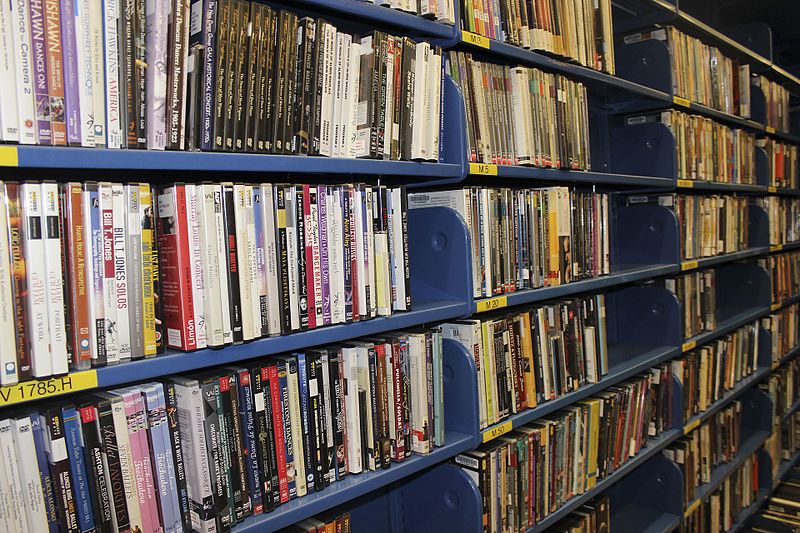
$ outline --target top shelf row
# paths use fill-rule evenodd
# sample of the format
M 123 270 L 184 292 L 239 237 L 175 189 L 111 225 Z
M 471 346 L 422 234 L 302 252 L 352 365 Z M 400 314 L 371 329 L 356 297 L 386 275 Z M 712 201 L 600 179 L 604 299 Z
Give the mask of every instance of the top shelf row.
M 779 66 L 772 60 L 771 53 L 772 47 L 770 30 L 766 25 L 758 23 L 746 26 L 733 28 L 724 33 L 681 9 L 677 4 L 677 0 L 615 0 L 613 4 L 614 32 L 620 34 L 656 24 L 669 24 L 674 25 L 733 55 L 749 64 L 753 72 L 763 74 L 786 86 L 791 91 L 800 93 L 800 79 Z M 364 20 L 383 26 L 402 29 L 415 35 L 440 40 L 442 46 L 454 46 L 460 42 L 480 43 L 483 39 L 464 34 L 456 25 L 432 20 L 380 5 L 380 1 L 354 0 L 297 0 L 295 4 L 322 9 L 334 14 L 350 16 L 354 15 Z M 597 73 L 584 67 L 556 60 L 540 54 L 534 54 L 540 56 L 541 66 L 567 70 L 562 72 L 590 78 Z M 454 4 L 456 20 L 460 19 L 461 0 L 455 0 Z M 528 54 L 527 50 L 521 50 L 522 54 Z M 490 46 L 499 50 L 504 47 Z M 597 78 L 605 78 L 602 74 Z

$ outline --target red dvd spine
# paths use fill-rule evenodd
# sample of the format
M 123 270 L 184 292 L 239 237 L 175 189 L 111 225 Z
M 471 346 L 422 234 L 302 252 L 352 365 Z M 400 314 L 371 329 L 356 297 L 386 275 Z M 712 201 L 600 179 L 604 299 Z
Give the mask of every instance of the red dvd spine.
M 163 190 L 158 198 L 159 220 L 158 242 L 161 262 L 161 278 L 163 301 L 163 322 L 166 332 L 168 346 L 184 350 L 193 350 L 197 348 L 194 319 L 191 264 L 189 257 L 189 240 L 187 222 L 187 209 L 184 185 L 176 184 Z
M 309 329 L 313 329 L 317 327 L 316 304 L 314 291 L 316 274 L 314 266 L 313 239 L 312 234 L 313 230 L 311 216 L 311 201 L 310 186 L 307 184 L 302 185 L 303 193 L 303 214 L 305 221 L 304 225 L 305 231 L 305 240 L 306 276 L 308 320 L 308 325 Z
M 284 431 L 283 412 L 280 399 L 281 393 L 278 378 L 278 370 L 275 364 L 262 368 L 262 380 L 267 379 L 269 384 L 272 410 L 274 435 L 275 439 L 279 481 L 280 497 L 281 504 L 289 501 L 288 481 L 286 463 L 284 459 L 286 456 Z
M 83 202 L 83 189 L 81 183 L 69 183 L 64 186 L 64 205 L 63 214 L 66 218 L 64 229 L 66 239 L 65 250 L 68 267 L 65 271 L 68 275 L 68 300 L 71 304 L 70 314 L 72 319 L 70 340 L 72 344 L 73 364 L 76 368 L 88 368 L 91 363 L 91 332 L 89 310 L 91 294 L 87 289 L 85 246 L 86 227 L 84 219 Z

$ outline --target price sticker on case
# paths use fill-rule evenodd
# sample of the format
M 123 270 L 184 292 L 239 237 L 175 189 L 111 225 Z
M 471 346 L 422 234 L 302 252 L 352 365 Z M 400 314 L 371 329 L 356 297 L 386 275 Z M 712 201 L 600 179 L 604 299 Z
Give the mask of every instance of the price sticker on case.
M 477 163 L 469 163 L 469 170 L 470 174 L 475 175 L 485 175 L 498 176 L 498 170 L 497 165 L 493 164 Z
M 779 245 L 771 245 L 770 248 L 770 252 L 772 252 L 781 251 L 783 247 L 782 244 L 777 244 Z
M 766 126 L 765 129 L 767 133 L 774 134 L 776 133 L 776 129 L 774 127 Z
M 488 429 L 483 432 L 482 439 L 484 443 L 488 442 L 500 436 L 509 432 L 513 429 L 512 421 L 509 420 L 503 423 L 492 428 Z
M 475 33 L 462 30 L 462 42 L 486 49 L 490 49 L 490 40 L 486 37 L 479 35 Z
M 685 435 L 697 428 L 700 424 L 700 420 L 699 418 L 690 422 L 685 425 L 683 431 L 684 435 Z
M 682 352 L 685 352 L 691 350 L 695 348 L 697 344 L 697 341 L 690 341 L 682 344 Z
M 771 311 L 775 311 L 779 309 L 780 309 L 781 305 L 780 303 L 775 303 L 771 305 L 770 310 Z
M 0 146 L 0 166 L 11 167 L 19 167 L 18 151 L 17 146 Z
M 769 194 L 770 193 L 775 193 L 777 192 L 777 188 L 774 186 L 770 186 L 767 189 Z
M 25 402 L 92 389 L 98 387 L 97 374 L 95 370 L 89 370 L 43 380 L 35 380 L 22 382 L 11 386 L 0 387 L 0 407 Z
M 693 188 L 694 186 L 694 181 L 685 179 L 678 179 L 677 182 L 677 187 L 682 188 Z
M 683 271 L 690 270 L 698 268 L 699 264 L 697 260 L 692 260 L 694 261 L 685 261 L 681 263 L 681 270 Z
M 477 307 L 476 312 L 480 313 L 507 307 L 507 296 L 501 296 L 493 298 L 482 300 L 477 302 L 476 307 Z
M 690 107 L 690 101 L 684 98 L 676 96 L 674 96 L 673 99 L 674 103 L 677 105 L 685 107 Z

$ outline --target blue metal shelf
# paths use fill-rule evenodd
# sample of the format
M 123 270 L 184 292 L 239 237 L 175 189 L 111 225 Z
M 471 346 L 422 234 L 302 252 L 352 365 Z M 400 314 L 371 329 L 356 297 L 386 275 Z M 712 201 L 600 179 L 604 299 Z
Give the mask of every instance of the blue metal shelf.
M 800 249 L 800 241 L 796 241 L 794 242 L 786 243 L 778 245 L 770 245 L 770 253 L 774 253 L 793 250 Z
M 154 358 L 141 360 L 110 366 L 97 368 L 98 387 L 111 387 L 177 373 L 197 370 L 216 366 L 243 362 L 261 357 L 293 351 L 314 346 L 329 344 L 359 337 L 383 333 L 409 327 L 458 317 L 464 314 L 464 305 L 460 303 L 442 301 L 419 305 L 420 309 L 387 317 L 354 323 L 326 327 L 275 337 L 259 339 L 249 343 L 227 346 L 221 349 L 204 349 L 191 352 L 170 351 Z
M 625 507 L 620 513 L 619 521 L 624 524 L 624 528 L 618 529 L 621 531 L 628 531 L 640 533 L 668 533 L 676 529 L 680 524 L 682 520 L 682 516 L 675 514 L 661 513 L 654 516 L 654 511 L 649 508 L 631 505 Z M 612 531 L 617 530 L 613 525 L 615 519 L 612 517 Z
M 695 491 L 695 496 L 690 504 L 687 508 L 691 507 L 694 501 L 699 500 L 701 501 L 708 497 L 713 491 L 743 463 L 745 459 L 755 453 L 758 449 L 766 440 L 769 436 L 769 431 L 765 430 L 759 430 L 751 434 L 744 443 L 740 446 L 737 454 L 733 460 L 722 464 L 712 469 L 711 478 L 709 482 L 699 486 Z
M 289 173 L 373 175 L 428 177 L 456 177 L 461 175 L 461 166 L 457 164 L 335 158 L 304 156 L 210 152 L 121 150 L 94 148 L 32 146 L 6 146 L 4 150 L 15 149 L 18 166 L 24 168 L 120 170 L 151 170 L 166 171 L 246 173 Z
M 753 374 L 743 379 L 731 389 L 725 393 L 723 397 L 711 404 L 708 409 L 691 417 L 683 426 L 683 435 L 687 434 L 693 429 L 740 396 L 743 393 L 759 382 L 770 373 L 770 368 L 766 367 L 757 369 Z
M 584 399 L 638 374 L 656 365 L 669 360 L 678 355 L 679 349 L 675 347 L 665 346 L 649 348 L 634 346 L 610 347 L 609 360 L 624 359 L 624 364 L 620 364 L 611 368 L 606 376 L 596 383 L 588 384 L 575 391 L 571 392 L 553 400 L 547 401 L 535 407 L 516 414 L 503 421 L 482 430 L 482 442 L 489 442 L 489 437 L 497 427 L 511 422 L 511 427 L 515 429 Z M 623 352 L 639 352 L 632 357 L 624 357 Z
M 488 49 L 471 43 L 464 39 L 462 34 L 458 36 L 461 44 L 472 51 L 477 51 L 488 56 L 529 66 L 564 75 L 584 83 L 588 88 L 605 92 L 614 91 L 650 100 L 655 104 L 666 104 L 672 99 L 664 92 L 576 64 L 570 63 L 568 59 L 557 59 L 541 53 L 491 39 L 486 39 L 489 43 Z
M 790 408 L 786 410 L 786 412 L 781 415 L 781 423 L 782 423 L 789 419 L 793 414 L 797 412 L 798 408 L 800 408 L 800 398 L 794 402 Z
M 620 185 L 638 187 L 671 188 L 675 186 L 675 179 L 653 176 L 619 174 L 590 171 L 554 169 L 523 166 L 497 165 L 497 177 L 505 178 L 565 182 L 584 184 L 613 185 Z
M 796 144 L 800 144 L 800 136 L 795 135 L 788 132 L 785 132 L 777 130 L 773 132 L 771 131 L 766 131 L 767 135 L 774 137 L 783 141 L 790 142 Z
M 338 13 L 346 17 L 356 17 L 362 20 L 409 30 L 420 36 L 451 40 L 456 30 L 453 25 L 438 22 L 415 15 L 362 0 L 293 0 L 298 7 L 310 7 L 322 9 Z
M 507 299 L 506 306 L 512 306 L 532 303 L 605 288 L 673 273 L 678 271 L 677 265 L 651 265 L 642 267 L 622 269 L 608 275 L 555 286 L 513 292 L 500 296 Z M 475 301 L 472 307 L 472 313 L 477 313 L 479 304 L 483 300 L 492 300 L 488 298 Z
M 718 338 L 730 332 L 754 321 L 768 314 L 770 309 L 760 307 L 755 309 L 749 309 L 735 315 L 723 321 L 718 322 L 717 327 L 714 331 L 700 333 L 688 339 L 683 343 L 682 352 L 686 352 L 697 347 L 701 346 Z
M 759 490 L 759 496 L 753 503 L 738 514 L 731 528 L 727 530 L 727 533 L 734 533 L 742 530 L 746 522 L 761 506 L 771 493 L 771 489 L 763 488 Z
M 800 190 L 796 189 L 782 188 L 775 188 L 774 192 L 769 193 L 781 196 L 800 196 Z M 800 141 L 797 143 L 800 144 Z
M 778 479 L 785 479 L 791 469 L 795 466 L 800 462 L 800 451 L 795 454 L 795 455 L 791 460 L 785 461 L 781 461 L 778 473 Z
M 766 194 L 769 189 L 765 186 L 754 184 L 742 184 L 708 181 L 686 180 L 677 180 L 677 188 L 682 191 L 687 190 L 692 190 L 713 191 L 723 193 L 742 192 Z
M 596 486 L 580 495 L 572 498 L 557 510 L 545 518 L 538 524 L 527 530 L 527 533 L 537 533 L 545 531 L 567 515 L 596 496 L 609 488 L 615 483 L 634 470 L 649 458 L 662 450 L 681 435 L 681 431 L 677 429 L 665 431 L 659 436 L 648 441 L 647 446 L 640 451 L 638 455 L 630 459 L 617 470 L 605 478 L 598 481 Z
M 749 248 L 741 251 L 693 260 L 682 261 L 680 269 L 684 272 L 708 267 L 719 264 L 728 263 L 747 258 L 769 254 L 769 247 L 761 247 Z
M 447 432 L 445 446 L 435 449 L 427 455 L 415 455 L 401 463 L 393 463 L 389 469 L 347 476 L 344 480 L 336 482 L 324 490 L 298 498 L 278 507 L 275 511 L 249 518 L 231 530 L 237 533 L 252 533 L 277 530 L 334 507 L 348 502 L 358 497 L 377 490 L 448 459 L 471 448 L 473 444 L 472 435 L 451 432 Z

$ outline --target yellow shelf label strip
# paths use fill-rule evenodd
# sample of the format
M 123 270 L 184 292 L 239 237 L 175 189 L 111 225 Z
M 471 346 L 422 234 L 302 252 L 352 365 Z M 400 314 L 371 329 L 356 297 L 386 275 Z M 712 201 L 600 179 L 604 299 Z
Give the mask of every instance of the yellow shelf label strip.
M 682 179 L 678 179 L 677 182 L 677 187 L 682 188 L 693 188 L 695 182 L 692 180 Z
M 683 271 L 690 270 L 698 268 L 699 264 L 697 260 L 692 260 L 694 261 L 685 261 L 681 263 L 681 270 Z
M 685 425 L 683 431 L 684 435 L 685 435 L 697 428 L 700 424 L 700 419 L 697 419 Z
M 769 186 L 768 188 L 768 192 L 771 193 L 775 193 L 777 192 L 777 188 L 774 186 Z
M 475 33 L 462 30 L 462 42 L 486 49 L 490 49 L 490 40 L 486 37 L 479 35 Z
M 497 165 L 492 164 L 480 163 L 469 163 L 469 173 L 473 175 L 483 175 L 498 176 L 498 170 Z
M 696 341 L 689 341 L 691 342 L 686 342 L 682 344 L 682 352 L 685 352 L 693 349 L 696 347 L 697 343 Z
M 0 146 L 0 166 L 11 167 L 18 167 L 19 165 L 18 151 L 16 146 Z
M 489 429 L 485 430 L 482 435 L 482 441 L 485 443 L 490 441 L 500 436 L 509 432 L 513 429 L 512 421 L 509 420 L 501 424 Z
M 688 506 L 685 512 L 685 517 L 687 518 L 699 507 L 701 503 L 701 499 L 696 499 Z
M 781 251 L 783 247 L 782 243 L 777 245 L 771 245 L 770 248 L 770 252 L 772 252 Z
M 98 384 L 96 370 L 76 372 L 61 376 L 48 379 L 27 381 L 10 386 L 0 387 L 0 407 L 31 401 L 97 388 Z
M 766 130 L 767 133 L 774 134 L 776 133 L 776 129 L 774 127 L 766 126 L 765 130 Z
M 478 301 L 476 305 L 478 313 L 494 310 L 507 307 L 507 296 L 500 296 L 494 298 Z
M 681 97 L 675 96 L 673 98 L 674 103 L 681 106 L 686 107 L 690 107 L 690 101 L 687 99 Z

